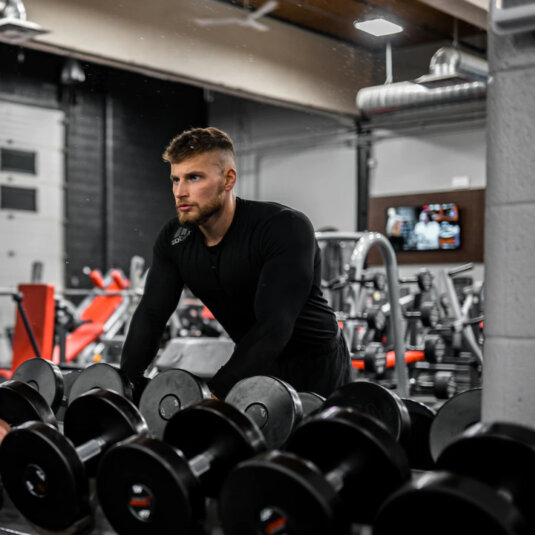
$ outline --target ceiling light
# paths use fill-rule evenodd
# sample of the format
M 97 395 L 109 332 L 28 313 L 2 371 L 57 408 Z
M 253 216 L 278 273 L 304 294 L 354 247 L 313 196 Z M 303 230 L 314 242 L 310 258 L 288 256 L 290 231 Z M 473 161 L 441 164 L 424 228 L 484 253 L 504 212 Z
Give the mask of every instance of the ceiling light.
M 398 33 L 403 31 L 403 27 L 394 23 L 393 23 L 381 18 L 377 18 L 379 19 L 367 20 L 362 22 L 356 21 L 354 22 L 354 26 L 358 29 L 371 34 L 375 36 L 383 36 Z

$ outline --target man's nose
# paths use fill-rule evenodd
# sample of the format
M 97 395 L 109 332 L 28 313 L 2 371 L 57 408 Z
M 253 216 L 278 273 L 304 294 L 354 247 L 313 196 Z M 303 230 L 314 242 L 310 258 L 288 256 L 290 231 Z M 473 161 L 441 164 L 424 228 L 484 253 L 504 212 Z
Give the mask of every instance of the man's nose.
M 188 193 L 186 185 L 183 181 L 181 181 L 177 183 L 174 183 L 173 187 L 173 191 L 174 195 L 177 199 L 188 195 Z

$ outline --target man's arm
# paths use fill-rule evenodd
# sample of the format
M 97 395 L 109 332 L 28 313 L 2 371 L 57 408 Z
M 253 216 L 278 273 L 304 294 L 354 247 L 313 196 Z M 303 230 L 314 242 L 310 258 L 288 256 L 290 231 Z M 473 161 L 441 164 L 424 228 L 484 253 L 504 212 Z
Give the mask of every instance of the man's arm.
M 143 373 L 158 351 L 159 343 L 168 319 L 176 308 L 183 288 L 183 283 L 174 265 L 155 252 L 153 256 L 153 261 L 148 273 L 143 296 L 133 316 L 123 348 L 121 359 L 121 368 L 134 383 Z
M 312 225 L 304 215 L 288 211 L 277 215 L 268 222 L 262 243 L 263 254 L 266 259 L 261 271 L 255 295 L 255 314 L 256 322 L 237 345 L 230 359 L 209 382 L 212 391 L 219 397 L 224 397 L 233 384 L 244 377 L 266 373 L 270 365 L 282 351 L 291 337 L 295 323 L 310 293 L 314 274 L 315 239 Z

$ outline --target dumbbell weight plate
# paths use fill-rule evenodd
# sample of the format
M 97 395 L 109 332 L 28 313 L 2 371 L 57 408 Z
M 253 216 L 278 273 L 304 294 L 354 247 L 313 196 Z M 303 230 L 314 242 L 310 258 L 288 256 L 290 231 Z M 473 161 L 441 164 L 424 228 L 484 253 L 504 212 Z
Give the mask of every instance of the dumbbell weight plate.
M 310 415 L 320 409 L 325 401 L 325 398 L 322 396 L 313 392 L 300 392 L 298 393 L 303 409 L 303 417 L 306 417 Z
M 437 399 L 449 399 L 453 397 L 457 392 L 457 384 L 455 376 L 452 372 L 443 371 L 439 371 L 434 375 L 433 382 L 433 393 Z
M 65 414 L 64 425 L 64 433 L 75 446 L 79 446 L 97 437 L 101 437 L 111 444 L 117 442 L 123 438 L 132 435 L 148 433 L 147 425 L 143 417 L 132 403 L 115 392 L 99 389 L 79 396 L 70 404 Z M 94 477 L 100 456 L 85 463 L 85 469 L 89 477 Z
M 130 438 L 120 444 L 120 448 L 112 447 L 102 460 L 97 478 L 97 490 L 100 503 L 108 520 L 117 532 L 125 535 L 180 534 L 192 532 L 195 520 L 204 516 L 205 497 L 198 479 L 194 477 L 182 452 L 159 440 L 143 436 Z
M 41 395 L 33 388 L 27 384 L 19 381 L 10 380 L 1 384 L 0 389 L 0 418 L 11 426 L 16 426 L 28 421 L 35 420 L 57 427 L 57 421 L 52 411 Z
M 208 451 L 217 456 L 217 461 L 213 463 L 209 471 L 202 476 L 203 489 L 206 495 L 216 497 L 219 493 L 220 486 L 223 480 L 233 467 L 239 462 L 265 450 L 266 444 L 264 435 L 254 423 L 237 408 L 225 402 L 210 399 L 201 402 L 175 414 L 166 427 L 164 435 L 164 440 L 182 451 L 187 459 L 191 459 L 203 452 Z
M 326 480 L 322 473 L 311 463 L 289 452 L 269 451 L 241 464 L 238 469 L 231 472 L 224 485 L 219 502 L 220 519 L 225 533 L 245 535 L 267 535 L 279 533 L 297 535 L 319 534 L 324 535 L 349 535 L 349 522 L 341 501 L 335 490 Z
M 439 410 L 432 423 L 430 433 L 430 445 L 432 458 L 436 461 L 443 449 L 469 427 L 481 420 L 481 388 L 474 388 L 463 392 L 453 397 L 444 403 Z
M 225 399 L 226 402 L 236 407 L 250 417 L 256 423 L 263 433 L 269 448 L 279 448 L 285 443 L 297 423 L 301 421 L 303 414 L 302 404 L 296 391 L 289 385 L 280 379 L 269 376 L 253 376 L 238 382 L 230 391 Z
M 98 363 L 90 366 L 82 371 L 72 386 L 69 396 L 69 404 L 82 394 L 94 388 L 98 388 L 115 391 L 120 395 L 128 399 L 132 399 L 132 389 L 130 383 L 123 372 L 119 369 L 106 363 Z
M 434 466 L 434 462 L 431 454 L 429 442 L 430 428 L 436 414 L 435 411 L 423 403 L 410 399 L 402 399 L 409 412 L 411 421 L 411 436 L 407 451 L 411 468 L 422 470 L 431 470 Z
M 479 423 L 470 428 L 442 451 L 437 461 L 437 469 L 449 471 L 476 479 L 498 490 L 514 502 L 529 524 L 531 533 L 535 533 L 535 510 L 533 506 L 533 483 L 535 479 L 535 430 L 513 423 Z
M 0 455 L 0 472 L 4 483 L 14 504 L 23 515 L 36 525 L 49 530 L 60 531 L 68 528 L 78 519 L 90 516 L 88 483 L 83 465 L 69 441 L 62 435 L 47 425 L 40 422 L 27 422 L 11 431 L 5 438 L 2 444 L 2 455 Z
M 379 420 L 394 436 L 404 447 L 410 443 L 410 416 L 407 408 L 401 399 L 393 392 L 380 385 L 369 381 L 360 380 L 344 385 L 328 397 L 324 405 L 325 409 L 332 406 L 349 407 Z
M 26 383 L 36 389 L 43 397 L 54 413 L 58 410 L 62 402 L 64 391 L 64 385 L 63 376 L 60 369 L 51 361 L 40 358 L 33 358 L 25 361 L 17 367 L 12 376 L 12 379 Z
M 428 472 L 416 478 L 389 497 L 380 510 L 374 522 L 373 535 L 390 535 L 394 533 L 409 533 L 413 535 L 446 535 L 457 534 L 527 535 L 533 532 L 528 530 L 525 521 L 516 507 L 512 503 L 485 484 L 471 478 L 445 472 Z
M 333 407 L 310 418 L 295 430 L 287 444 L 286 450 L 310 461 L 324 473 L 329 472 L 333 466 L 344 466 L 343 489 L 339 492 L 343 502 L 349 504 L 354 503 L 359 505 L 353 508 L 353 522 L 364 523 L 371 522 L 379 506 L 386 497 L 410 477 L 409 464 L 404 450 L 392 435 L 379 423 L 367 415 L 339 407 Z
M 160 373 L 150 381 L 144 390 L 139 403 L 139 408 L 146 420 L 151 433 L 158 438 L 162 438 L 166 424 L 176 412 L 190 405 L 211 397 L 209 388 L 203 380 L 184 370 L 176 369 L 170 369 Z

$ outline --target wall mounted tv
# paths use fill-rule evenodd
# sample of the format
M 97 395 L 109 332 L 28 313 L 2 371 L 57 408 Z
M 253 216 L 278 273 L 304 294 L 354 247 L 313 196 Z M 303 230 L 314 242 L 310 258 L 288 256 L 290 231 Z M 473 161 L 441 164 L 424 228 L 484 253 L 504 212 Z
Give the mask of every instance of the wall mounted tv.
M 459 209 L 456 203 L 435 203 L 413 206 L 391 206 L 386 208 L 386 226 L 385 233 L 396 251 L 412 251 L 455 250 L 461 247 L 461 226 Z

